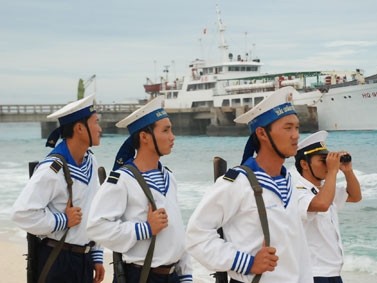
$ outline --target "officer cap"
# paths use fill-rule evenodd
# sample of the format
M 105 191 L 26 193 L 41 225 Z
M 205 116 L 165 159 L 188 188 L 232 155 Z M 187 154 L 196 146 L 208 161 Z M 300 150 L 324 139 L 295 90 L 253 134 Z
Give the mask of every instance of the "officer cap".
M 325 143 L 328 133 L 327 131 L 319 131 L 307 137 L 298 144 L 298 150 L 296 156 L 296 160 L 300 160 L 304 158 L 305 156 L 314 155 L 325 155 L 329 153 Z

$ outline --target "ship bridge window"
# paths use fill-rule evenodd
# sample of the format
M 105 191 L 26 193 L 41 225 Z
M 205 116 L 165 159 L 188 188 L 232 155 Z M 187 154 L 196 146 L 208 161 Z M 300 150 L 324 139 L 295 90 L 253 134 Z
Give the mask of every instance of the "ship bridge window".
M 241 100 L 239 99 L 232 99 L 232 106 L 234 107 L 242 105 L 241 104 Z
M 246 71 L 258 71 L 258 66 L 247 66 L 246 69 Z
M 254 105 L 256 105 L 262 101 L 263 101 L 264 97 L 255 97 L 254 100 Z
M 222 106 L 230 106 L 230 104 L 229 99 L 224 99 L 222 102 Z
M 253 98 L 243 98 L 243 105 L 253 106 L 252 99 Z

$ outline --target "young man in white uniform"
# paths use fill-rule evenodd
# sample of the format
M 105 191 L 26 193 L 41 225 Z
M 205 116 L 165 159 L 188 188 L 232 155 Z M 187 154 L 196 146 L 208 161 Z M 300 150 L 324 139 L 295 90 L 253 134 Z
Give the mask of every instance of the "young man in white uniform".
M 97 162 L 89 147 L 99 145 L 100 141 L 101 127 L 94 106 L 94 94 L 80 100 L 70 103 L 47 117 L 59 120 L 59 127 L 49 135 L 46 145 L 54 148 L 46 158 L 38 164 L 30 180 L 14 204 L 11 216 L 13 221 L 24 230 L 43 239 L 39 254 L 39 273 L 40 273 L 51 252 L 69 228 L 64 245 L 48 274 L 46 283 L 85 283 L 100 282 L 104 280 L 103 251 L 99 246 L 94 246 L 87 234 L 86 229 L 87 218 L 92 200 L 99 187 Z M 73 183 L 72 188 L 72 203 L 68 203 L 69 196 L 61 162 L 58 157 L 51 156 L 51 154 L 60 154 L 67 162 Z M 56 143 L 61 136 L 64 140 L 55 147 Z M 93 278 L 93 268 L 96 272 Z
M 296 168 L 301 175 L 296 185 L 297 190 L 299 194 L 299 208 L 310 249 L 313 274 L 315 283 L 343 283 L 340 274 L 343 263 L 343 249 L 339 230 L 338 211 L 344 206 L 345 202 L 357 202 L 361 200 L 361 192 L 359 183 L 352 169 L 352 164 L 350 156 L 345 151 L 337 152 L 329 152 L 325 144 L 328 133 L 325 131 L 320 131 L 311 135 L 299 143 L 299 147 L 296 157 Z M 339 170 L 343 172 L 346 180 L 346 187 L 336 187 L 337 174 Z M 349 159 L 341 163 L 341 158 Z
M 263 197 L 266 209 L 271 241 L 270 246 L 266 248 L 254 193 L 244 170 L 236 167 L 229 170 L 224 176 L 217 179 L 213 187 L 206 193 L 190 218 L 187 230 L 187 251 L 209 270 L 226 271 L 231 278 L 231 282 L 252 282 L 256 274 L 262 274 L 260 282 L 267 283 L 287 282 L 292 283 L 308 283 L 313 282 L 309 260 L 309 253 L 302 225 L 298 211 L 297 193 L 291 186 L 291 176 L 283 165 L 285 159 L 296 154 L 299 135 L 299 121 L 291 101 L 292 94 L 295 90 L 291 86 L 277 91 L 257 105 L 248 112 L 236 118 L 235 122 L 248 124 L 251 134 L 245 148 L 242 163 L 253 170 L 259 183 L 263 190 Z M 222 227 L 225 239 L 218 237 L 217 230 Z
M 113 170 L 95 198 L 90 213 L 87 229 L 92 238 L 111 250 L 122 253 L 127 283 L 138 283 L 141 272 L 151 240 L 152 236 L 156 235 L 155 249 L 147 282 L 192 282 L 192 272 L 189 258 L 184 248 L 184 241 L 185 231 L 177 198 L 177 186 L 176 181 L 172 173 L 160 163 L 160 157 L 171 153 L 175 138 L 172 131 L 172 126 L 167 114 L 162 107 L 163 97 L 161 95 L 116 124 L 119 127 L 127 127 L 131 136 L 124 142 L 117 155 Z M 131 171 L 122 165 L 131 164 L 140 172 L 150 188 L 158 210 L 153 211 L 141 187 Z

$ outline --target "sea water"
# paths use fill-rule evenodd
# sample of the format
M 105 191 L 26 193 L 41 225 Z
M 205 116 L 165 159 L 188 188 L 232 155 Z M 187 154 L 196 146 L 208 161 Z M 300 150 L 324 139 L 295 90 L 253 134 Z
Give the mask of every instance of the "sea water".
M 339 215 L 340 227 L 345 253 L 344 271 L 369 273 L 377 276 L 377 169 L 376 165 L 377 157 L 375 146 L 377 138 L 377 131 L 346 131 L 342 132 L 330 132 L 327 143 L 330 150 L 347 150 L 353 157 L 353 167 L 362 187 L 363 200 L 358 203 L 348 203 Z M 235 166 L 239 164 L 247 137 L 177 136 L 172 153 L 161 158 L 161 162 L 174 172 L 179 186 L 179 199 L 185 224 L 187 222 L 192 212 L 204 193 L 214 183 L 213 168 L 213 157 L 219 156 L 225 159 L 229 166 Z M 45 140 L 41 138 L 41 132 L 39 123 L 0 123 L 0 236 L 7 237 L 24 237 L 24 232 L 20 231 L 9 219 L 10 210 L 13 203 L 28 180 L 28 163 L 42 159 L 51 149 L 44 146 Z M 114 160 L 114 156 L 126 137 L 119 135 L 104 135 L 101 140 L 101 146 L 92 148 L 100 165 L 104 166 L 107 172 L 111 170 Z M 289 158 L 285 165 L 294 173 L 294 160 Z M 339 172 L 338 177 L 338 185 L 345 185 L 344 177 Z M 308 135 L 302 134 L 301 139 Z

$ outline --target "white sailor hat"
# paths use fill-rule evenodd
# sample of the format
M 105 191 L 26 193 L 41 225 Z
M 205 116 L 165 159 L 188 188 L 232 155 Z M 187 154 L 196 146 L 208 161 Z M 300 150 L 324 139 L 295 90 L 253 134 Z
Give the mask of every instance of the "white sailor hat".
M 116 170 L 122 166 L 130 162 L 132 163 L 132 159 L 135 154 L 135 148 L 133 142 L 133 135 L 142 129 L 164 118 L 169 116 L 163 108 L 163 104 L 164 96 L 160 95 L 128 116 L 117 123 L 116 122 L 116 127 L 123 128 L 127 127 L 130 135 L 125 141 L 119 149 L 114 162 L 113 170 Z
M 54 148 L 57 142 L 61 135 L 61 127 L 68 124 L 78 121 L 90 116 L 96 112 L 94 105 L 95 94 L 93 94 L 78 100 L 70 103 L 53 113 L 47 116 L 48 119 L 58 119 L 60 126 L 53 131 L 49 136 L 46 143 L 46 146 Z
M 319 131 L 307 137 L 298 144 L 298 150 L 295 158 L 298 160 L 305 158 L 305 156 L 314 155 L 328 154 L 328 150 L 325 143 L 328 133 L 327 131 Z
M 116 127 L 123 128 L 127 127 L 131 135 L 141 129 L 161 119 L 168 117 L 168 115 L 163 108 L 163 104 L 164 96 L 161 95 L 155 98 L 128 116 L 117 123 L 116 122 Z
M 251 133 L 255 132 L 256 128 L 266 126 L 271 123 L 285 116 L 292 114 L 297 114 L 292 103 L 293 94 L 298 92 L 292 87 L 288 86 L 277 90 L 254 107 L 247 112 L 237 117 L 234 121 L 237 123 L 248 124 Z
M 76 101 L 70 103 L 53 113 L 47 116 L 48 119 L 58 119 L 61 126 L 78 121 L 84 118 L 92 115 L 96 111 L 94 107 L 94 103 L 95 95 L 93 94 Z

